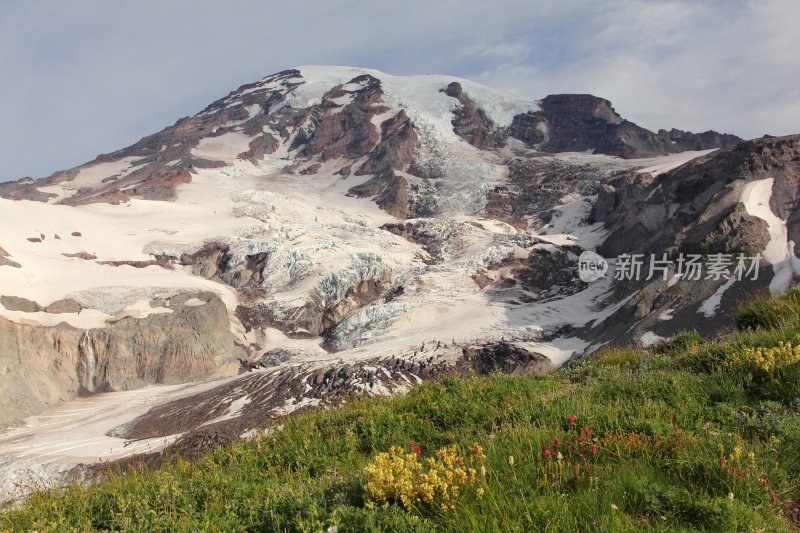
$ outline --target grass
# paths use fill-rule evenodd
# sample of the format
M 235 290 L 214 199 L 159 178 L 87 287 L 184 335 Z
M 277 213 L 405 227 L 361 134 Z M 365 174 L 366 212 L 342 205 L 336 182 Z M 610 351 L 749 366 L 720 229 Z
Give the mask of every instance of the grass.
M 35 493 L 24 505 L 0 514 L 0 530 L 21 531 L 512 531 L 795 531 L 800 521 L 800 364 L 779 359 L 766 369 L 742 356 L 746 347 L 771 349 L 783 342 L 794 342 L 800 333 L 800 291 L 777 300 L 762 297 L 745 305 L 737 320 L 742 330 L 712 341 L 690 332 L 646 350 L 608 349 L 573 366 L 549 374 L 444 380 L 419 386 L 404 397 L 357 399 L 337 409 L 286 417 L 282 430 L 263 438 L 218 449 L 194 462 L 178 460 L 157 470 L 139 469 L 109 473 L 105 482 Z M 400 446 L 423 463 L 435 450 L 455 444 L 464 456 L 475 442 L 485 451 L 485 475 L 478 475 L 476 486 L 459 493 L 452 510 L 443 511 L 435 501 L 373 503 L 364 471 L 374 471 L 393 446 Z

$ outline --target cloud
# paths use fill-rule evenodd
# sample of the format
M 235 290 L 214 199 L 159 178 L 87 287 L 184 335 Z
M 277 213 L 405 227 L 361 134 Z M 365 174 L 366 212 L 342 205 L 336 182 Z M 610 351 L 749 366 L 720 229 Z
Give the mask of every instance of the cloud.
M 240 85 L 275 71 L 302 64 L 343 64 L 375 68 L 396 74 L 439 73 L 470 78 L 491 86 L 537 98 L 556 92 L 590 92 L 610 99 L 622 115 L 648 128 L 719 129 L 747 136 L 796 133 L 800 119 L 800 38 L 794 26 L 800 18 L 800 4 L 792 0 L 690 2 L 637 0 L 580 1 L 397 1 L 331 0 L 327 2 L 235 0 L 223 3 L 206 0 L 143 0 L 125 3 L 92 0 L 56 1 L 5 0 L 0 8 L 0 112 L 4 122 L 0 134 L 0 179 L 42 175 L 92 159 L 98 153 L 118 149 L 191 114 Z

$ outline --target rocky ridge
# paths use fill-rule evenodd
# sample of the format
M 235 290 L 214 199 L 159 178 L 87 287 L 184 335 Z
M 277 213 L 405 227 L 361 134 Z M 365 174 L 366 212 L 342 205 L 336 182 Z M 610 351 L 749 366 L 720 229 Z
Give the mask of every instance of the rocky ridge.
M 511 372 L 557 366 L 608 343 L 653 340 L 689 327 L 709 331 L 725 327 L 724 316 L 739 294 L 791 284 L 800 272 L 791 244 L 797 238 L 798 136 L 744 141 L 724 134 L 645 130 L 619 116 L 608 101 L 589 95 L 555 95 L 533 102 L 448 77 L 396 77 L 373 71 L 335 67 L 300 67 L 245 85 L 192 116 L 127 148 L 44 179 L 0 184 L 0 224 L 26 219 L 23 235 L 0 235 L 0 320 L 9 358 L 3 376 L 10 387 L 22 387 L 1 406 L 9 422 L 80 394 L 199 379 L 238 359 L 242 376 L 161 405 L 111 431 L 120 441 L 185 432 L 191 424 L 230 426 L 229 431 L 249 431 L 264 417 L 282 416 L 294 409 L 334 403 L 351 394 L 388 394 L 423 380 L 494 368 Z M 610 278 L 587 284 L 578 277 L 578 256 L 589 249 L 612 259 L 621 253 L 766 253 L 759 283 L 728 283 L 722 279 L 693 282 L 669 279 L 622 283 Z

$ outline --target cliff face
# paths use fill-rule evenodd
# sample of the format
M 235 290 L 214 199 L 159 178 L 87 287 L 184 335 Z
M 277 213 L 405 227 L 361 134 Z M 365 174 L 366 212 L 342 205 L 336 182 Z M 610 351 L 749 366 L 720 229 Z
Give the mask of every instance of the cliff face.
M 145 384 L 191 380 L 217 370 L 240 345 L 248 365 L 269 355 L 297 360 L 364 360 L 377 354 L 411 357 L 427 344 L 445 342 L 456 350 L 475 342 L 532 342 L 557 365 L 592 346 L 597 332 L 575 333 L 588 324 L 604 325 L 609 310 L 640 288 L 617 288 L 611 279 L 589 285 L 578 278 L 577 259 L 584 250 L 607 253 L 690 249 L 714 252 L 763 249 L 772 239 L 772 227 L 740 198 L 749 180 L 774 179 L 767 204 L 795 241 L 800 231 L 795 143 L 790 139 L 762 140 L 733 147 L 738 137 L 713 132 L 649 131 L 619 116 L 609 101 L 589 94 L 560 94 L 533 101 L 446 76 L 393 76 L 360 68 L 307 66 L 274 74 L 239 88 L 193 115 L 130 146 L 47 178 L 0 185 L 0 228 L 15 228 L 0 233 L 0 312 L 3 322 L 4 386 L 13 391 L 3 408 L 7 421 L 83 391 L 130 389 Z M 620 335 L 633 338 L 626 328 L 649 311 L 644 304 L 630 316 L 619 317 Z M 676 153 L 721 148 L 716 154 Z M 680 304 L 696 314 L 697 300 Z
M 547 96 L 540 103 L 541 111 L 515 116 L 509 131 L 511 136 L 547 152 L 567 152 L 592 150 L 597 153 L 619 156 L 623 158 L 638 158 L 669 154 L 689 150 L 702 150 L 732 146 L 742 140 L 736 136 L 709 131 L 701 134 L 695 134 L 674 129 L 669 131 L 661 129 L 657 134 L 622 118 L 614 109 L 609 101 L 589 94 L 560 94 Z
M 199 293 L 172 298 L 169 303 L 161 302 L 170 312 L 155 314 L 141 319 L 125 318 L 103 328 L 82 330 L 63 324 L 52 327 L 32 326 L 14 323 L 0 317 L 0 398 L 0 428 L 61 401 L 69 400 L 80 394 L 138 388 L 148 384 L 185 382 L 208 376 L 235 358 L 235 348 L 225 305 L 216 295 Z
M 611 231 L 600 251 L 611 256 L 623 252 L 654 252 L 670 248 L 703 252 L 762 251 L 770 239 L 766 222 L 749 214 L 740 203 L 741 190 L 749 182 L 773 178 L 770 207 L 779 217 L 786 220 L 788 241 L 800 239 L 797 190 L 800 174 L 799 162 L 800 135 L 777 138 L 764 138 L 740 143 L 735 148 L 696 159 L 672 171 L 653 177 L 646 174 L 632 173 L 622 174 L 606 181 L 600 191 L 595 211 L 595 219 L 604 223 Z M 733 239 L 740 244 L 725 247 Z

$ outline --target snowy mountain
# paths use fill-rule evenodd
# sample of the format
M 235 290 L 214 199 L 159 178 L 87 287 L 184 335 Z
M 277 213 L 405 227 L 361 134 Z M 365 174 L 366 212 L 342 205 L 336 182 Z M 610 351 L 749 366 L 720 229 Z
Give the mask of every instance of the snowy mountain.
M 353 393 L 382 394 L 404 390 L 421 380 L 470 372 L 546 370 L 614 342 L 650 342 L 690 327 L 710 331 L 726 326 L 726 311 L 743 294 L 768 287 L 784 291 L 800 271 L 793 249 L 800 227 L 797 213 L 800 137 L 742 141 L 733 135 L 644 129 L 618 116 L 608 101 L 589 95 L 552 95 L 536 102 L 442 75 L 398 77 L 366 69 L 308 66 L 275 74 L 242 87 L 198 113 L 131 146 L 47 178 L 0 184 L 0 390 L 0 426 L 19 424 L 25 417 L 45 413 L 0 436 L 0 474 L 18 480 L 20 465 L 50 477 L 77 464 L 124 457 L 207 431 L 244 434 L 264 420 L 303 407 L 328 404 Z M 579 279 L 577 258 L 585 251 L 600 252 L 614 265 L 619 254 L 763 253 L 759 280 L 681 279 L 674 269 L 653 280 Z

